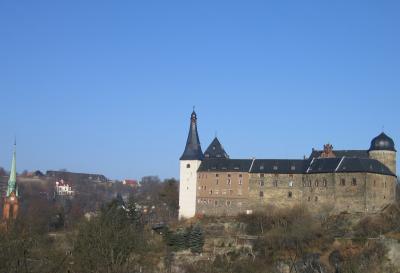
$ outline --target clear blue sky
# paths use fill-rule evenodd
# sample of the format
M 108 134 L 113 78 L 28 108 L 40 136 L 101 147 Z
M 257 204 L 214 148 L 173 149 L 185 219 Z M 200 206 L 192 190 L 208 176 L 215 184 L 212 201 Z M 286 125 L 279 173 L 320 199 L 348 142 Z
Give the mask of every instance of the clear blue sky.
M 372 138 L 381 132 L 383 125 L 400 150 L 400 1 L 351 1 L 80 1 L 25 1 L 3 0 L 0 5 L 0 164 L 9 170 L 14 133 L 18 140 L 17 171 L 39 169 L 43 170 L 65 168 L 72 171 L 99 172 L 111 178 L 139 178 L 145 175 L 158 175 L 163 178 L 179 176 L 178 159 L 184 149 L 192 105 L 196 105 L 199 121 L 199 133 L 204 151 L 216 132 L 231 157 L 243 158 L 255 156 L 261 158 L 299 158 L 310 153 L 312 147 L 318 148 L 330 141 L 338 149 L 367 149 Z

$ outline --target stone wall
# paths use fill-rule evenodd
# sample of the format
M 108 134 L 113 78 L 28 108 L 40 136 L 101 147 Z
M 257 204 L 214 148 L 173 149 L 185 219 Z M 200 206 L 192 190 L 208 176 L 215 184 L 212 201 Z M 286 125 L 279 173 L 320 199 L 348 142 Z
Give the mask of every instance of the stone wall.
M 395 202 L 396 177 L 378 174 L 366 173 L 327 173 L 305 174 L 275 174 L 241 173 L 242 183 L 238 183 L 239 173 L 209 172 L 198 173 L 197 204 L 196 213 L 215 215 L 235 215 L 239 213 L 247 213 L 271 206 L 282 208 L 287 208 L 296 205 L 304 205 L 313 212 L 319 212 L 338 213 L 342 212 L 357 213 L 374 213 L 391 203 Z M 231 179 L 229 184 L 227 179 Z
M 269 206 L 290 207 L 301 203 L 302 197 L 302 174 L 262 174 L 254 173 L 250 174 L 249 185 L 249 203 L 252 210 L 256 210 L 260 207 Z
M 199 214 L 224 215 L 235 215 L 242 212 L 246 212 L 248 208 L 249 173 L 245 172 L 239 172 L 198 172 L 197 183 L 197 197 L 196 212 Z

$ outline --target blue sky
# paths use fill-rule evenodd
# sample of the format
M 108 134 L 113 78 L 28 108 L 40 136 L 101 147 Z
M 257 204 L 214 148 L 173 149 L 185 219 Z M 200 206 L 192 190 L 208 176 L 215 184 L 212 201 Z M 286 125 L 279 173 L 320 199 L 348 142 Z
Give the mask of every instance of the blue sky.
M 145 175 L 158 175 L 163 178 L 179 176 L 178 159 L 183 151 L 188 131 L 190 114 L 194 104 L 198 113 L 200 138 L 204 150 L 216 133 L 231 157 L 300 158 L 330 141 L 337 149 L 367 149 L 371 139 L 383 130 L 400 144 L 399 102 L 400 91 L 400 1 L 102 1 L 22 1 L 2 0 L 0 4 L 0 165 L 9 169 L 14 133 L 18 140 L 18 170 L 44 170 L 65 168 L 72 171 L 102 173 L 111 178 L 139 178 Z

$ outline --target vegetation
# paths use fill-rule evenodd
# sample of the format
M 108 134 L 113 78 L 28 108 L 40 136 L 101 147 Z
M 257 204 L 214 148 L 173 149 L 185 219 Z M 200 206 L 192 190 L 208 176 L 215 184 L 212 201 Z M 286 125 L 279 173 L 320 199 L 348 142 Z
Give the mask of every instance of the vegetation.
M 279 209 L 269 207 L 250 215 L 240 215 L 236 217 L 205 217 L 183 221 L 177 221 L 178 182 L 174 180 L 161 181 L 155 177 L 145 177 L 140 189 L 124 189 L 112 199 L 107 198 L 107 187 L 102 194 L 95 192 L 96 205 L 92 208 L 92 200 L 84 200 L 85 193 L 66 202 L 53 199 L 45 184 L 27 184 L 22 187 L 23 193 L 22 206 L 18 219 L 0 226 L 0 272 L 94 272 L 191 273 L 239 273 L 243 272 L 266 273 L 296 272 L 301 273 L 357 273 L 400 272 L 396 259 L 391 256 L 396 249 L 400 235 L 400 208 L 396 203 L 378 214 L 360 218 L 354 215 L 343 214 L 318 217 L 302 207 Z M 84 213 L 90 211 L 92 217 L 84 217 Z

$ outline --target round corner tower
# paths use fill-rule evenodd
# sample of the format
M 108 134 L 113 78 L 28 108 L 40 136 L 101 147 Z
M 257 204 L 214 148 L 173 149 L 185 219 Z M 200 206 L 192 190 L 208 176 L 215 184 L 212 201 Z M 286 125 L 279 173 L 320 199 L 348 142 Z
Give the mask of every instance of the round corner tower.
M 386 166 L 396 175 L 396 152 L 395 145 L 393 139 L 388 136 L 384 133 L 382 132 L 381 134 L 376 137 L 371 141 L 371 145 L 369 151 L 369 157 L 377 160 L 384 164 Z

